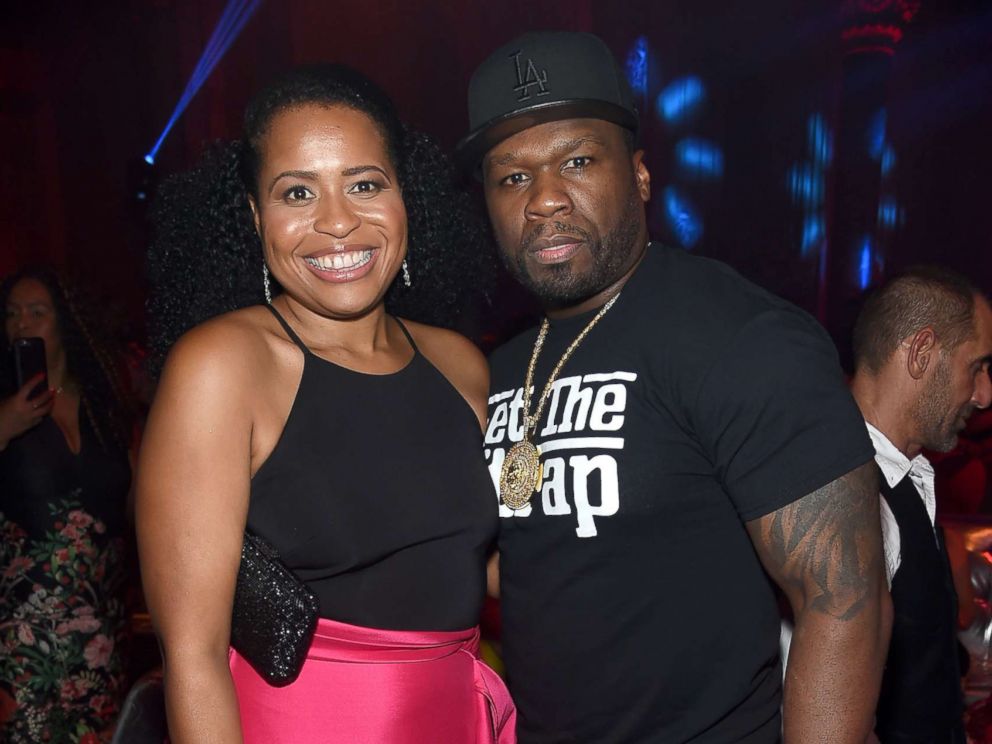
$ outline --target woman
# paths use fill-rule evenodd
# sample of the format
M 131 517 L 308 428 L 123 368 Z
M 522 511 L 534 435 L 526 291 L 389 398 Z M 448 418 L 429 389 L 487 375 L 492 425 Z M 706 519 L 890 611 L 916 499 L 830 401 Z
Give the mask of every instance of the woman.
M 45 344 L 49 390 L 32 397 L 37 378 L 16 389 L 5 364 L 0 382 L 0 494 L 0 642 L 0 740 L 8 742 L 94 742 L 108 737 L 124 691 L 124 664 L 120 655 L 125 634 L 124 573 L 122 560 L 130 470 L 127 453 L 130 431 L 129 411 L 110 361 L 99 349 L 88 326 L 52 271 L 40 269 L 20 271 L 0 284 L 0 306 L 5 307 L 4 349 L 19 338 L 41 337 Z
M 488 387 L 488 368 L 476 348 L 455 333 L 397 317 L 387 312 L 385 297 L 415 308 L 417 291 L 442 311 L 458 300 L 453 279 L 470 269 L 479 239 L 436 150 L 421 137 L 405 132 L 387 98 L 367 80 L 344 67 L 326 66 L 295 71 L 259 95 L 246 111 L 245 146 L 214 153 L 212 162 L 168 187 L 159 211 L 160 234 L 153 257 L 153 283 L 162 290 L 152 306 L 166 319 L 156 336 L 163 345 L 188 315 L 243 306 L 198 326 L 180 339 L 169 354 L 146 430 L 139 470 L 137 525 L 146 598 L 162 645 L 171 742 L 335 742 L 512 742 L 513 712 L 500 681 L 475 658 L 486 561 L 497 525 L 496 501 L 480 450 Z M 238 653 L 229 650 L 233 601 L 245 527 L 271 544 L 320 600 L 319 626 L 298 680 L 286 687 L 270 687 Z

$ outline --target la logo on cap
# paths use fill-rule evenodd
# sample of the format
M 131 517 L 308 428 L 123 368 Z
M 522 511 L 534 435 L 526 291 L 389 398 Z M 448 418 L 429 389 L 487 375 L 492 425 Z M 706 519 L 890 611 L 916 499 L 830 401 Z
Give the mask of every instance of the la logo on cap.
M 520 57 L 523 50 L 519 50 L 509 56 L 514 60 L 517 83 L 512 90 L 519 93 L 518 101 L 528 100 L 531 96 L 531 86 L 538 86 L 537 96 L 548 95 L 550 91 L 547 86 L 547 71 L 542 69 L 539 73 L 532 59 L 527 58 L 525 69 L 521 68 Z

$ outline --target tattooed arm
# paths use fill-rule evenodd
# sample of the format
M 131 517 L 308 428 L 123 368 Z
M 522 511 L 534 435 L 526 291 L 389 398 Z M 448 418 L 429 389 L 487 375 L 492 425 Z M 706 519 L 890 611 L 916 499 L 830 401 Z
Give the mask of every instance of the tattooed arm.
M 788 597 L 796 619 L 784 690 L 783 721 L 785 742 L 864 742 L 871 732 L 891 625 L 891 603 L 886 587 L 880 525 L 877 479 L 874 463 L 869 463 L 779 510 L 746 525 L 764 567 Z

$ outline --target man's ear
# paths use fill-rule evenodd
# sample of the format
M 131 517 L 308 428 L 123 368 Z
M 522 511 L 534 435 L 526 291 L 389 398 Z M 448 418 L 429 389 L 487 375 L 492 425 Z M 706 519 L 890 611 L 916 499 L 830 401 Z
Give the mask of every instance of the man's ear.
M 261 238 L 260 217 L 258 208 L 255 200 L 253 196 L 249 195 L 248 199 L 251 211 L 253 216 L 253 220 L 257 235 Z
M 902 343 L 907 347 L 906 362 L 907 371 L 914 380 L 919 380 L 923 378 L 928 370 L 935 364 L 935 356 L 938 352 L 936 335 L 931 327 L 924 327 Z
M 648 202 L 650 198 L 650 175 L 643 160 L 644 154 L 644 150 L 636 150 L 632 156 L 632 162 L 637 188 L 640 196 L 643 202 Z

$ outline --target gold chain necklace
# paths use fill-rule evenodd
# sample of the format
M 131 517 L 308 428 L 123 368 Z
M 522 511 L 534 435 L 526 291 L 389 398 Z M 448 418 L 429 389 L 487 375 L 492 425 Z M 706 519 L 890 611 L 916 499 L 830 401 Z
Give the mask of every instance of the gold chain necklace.
M 567 348 L 553 370 L 539 398 L 534 415 L 530 414 L 533 379 L 537 360 L 545 342 L 550 325 L 547 318 L 543 319 L 532 353 L 525 377 L 523 393 L 523 439 L 508 450 L 502 466 L 500 477 L 500 495 L 504 504 L 514 510 L 522 509 L 529 503 L 534 493 L 540 489 L 543 481 L 543 466 L 540 461 L 540 449 L 529 440 L 540 419 L 551 392 L 553 385 L 566 362 L 592 329 L 613 305 L 619 297 L 619 292 L 606 302 Z

